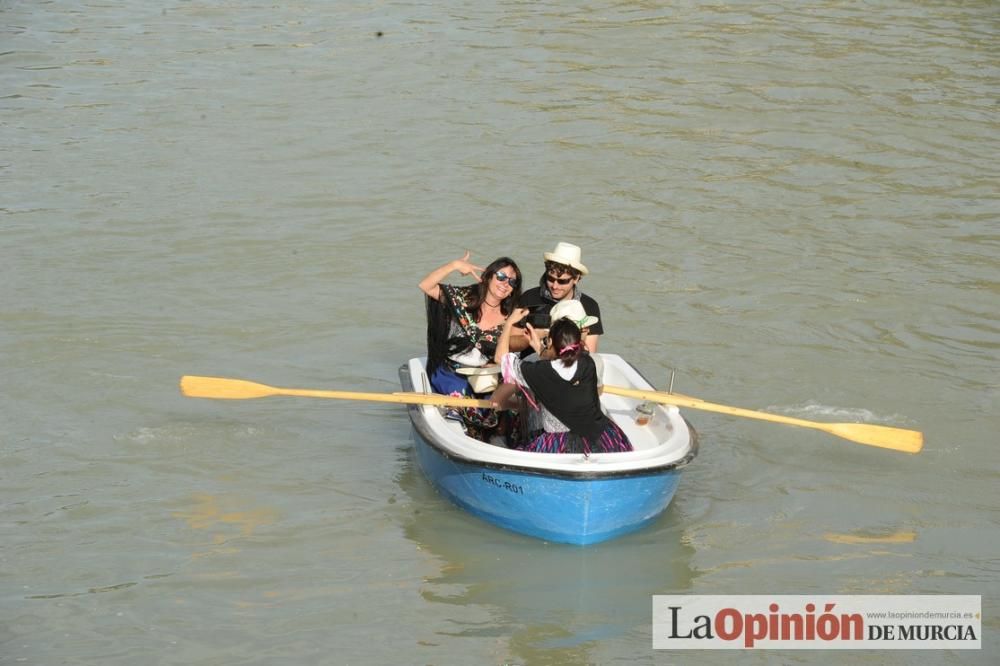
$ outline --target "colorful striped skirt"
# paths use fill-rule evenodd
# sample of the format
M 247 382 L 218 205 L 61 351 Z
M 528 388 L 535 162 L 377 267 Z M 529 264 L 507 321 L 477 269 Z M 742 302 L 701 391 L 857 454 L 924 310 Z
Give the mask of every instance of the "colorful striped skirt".
M 525 451 L 544 453 L 605 453 L 634 451 L 633 447 L 626 434 L 612 420 L 596 441 L 590 441 L 586 438 L 570 432 L 541 432 L 537 434 L 527 443 L 516 448 Z

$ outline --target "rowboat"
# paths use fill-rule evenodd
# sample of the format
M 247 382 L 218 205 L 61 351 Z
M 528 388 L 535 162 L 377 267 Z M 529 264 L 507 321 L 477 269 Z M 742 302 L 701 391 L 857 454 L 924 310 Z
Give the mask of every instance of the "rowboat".
M 635 423 L 639 399 L 605 393 L 601 398 L 604 409 L 626 433 L 636 449 L 628 453 L 552 454 L 512 450 L 467 437 L 458 422 L 446 419 L 441 407 L 427 404 L 408 404 L 408 412 L 415 434 L 416 459 L 423 474 L 450 501 L 481 519 L 515 532 L 553 542 L 586 545 L 602 542 L 639 530 L 656 520 L 669 504 L 677 489 L 681 469 L 693 460 L 697 453 L 697 433 L 673 405 L 652 405 L 652 418 L 645 426 Z M 652 385 L 630 364 L 617 354 L 600 354 L 605 384 L 653 391 Z M 424 358 L 412 358 L 398 370 L 404 392 L 431 393 Z

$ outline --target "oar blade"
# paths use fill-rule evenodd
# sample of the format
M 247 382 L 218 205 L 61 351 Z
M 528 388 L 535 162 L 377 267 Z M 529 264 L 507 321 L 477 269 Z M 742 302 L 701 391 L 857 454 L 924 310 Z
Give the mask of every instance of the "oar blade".
M 828 425 L 827 431 L 843 438 L 860 443 L 899 451 L 914 454 L 922 450 L 924 438 L 922 433 L 918 431 L 875 425 L 856 423 L 833 423 Z
M 181 377 L 180 386 L 181 393 L 188 397 L 219 399 L 249 399 L 266 397 L 276 395 L 277 391 L 272 387 L 249 381 L 216 377 L 190 376 Z

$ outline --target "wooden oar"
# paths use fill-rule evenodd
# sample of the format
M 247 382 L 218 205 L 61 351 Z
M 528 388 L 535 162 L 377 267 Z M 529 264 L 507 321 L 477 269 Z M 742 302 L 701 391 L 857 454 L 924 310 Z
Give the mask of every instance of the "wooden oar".
M 478 407 L 491 408 L 491 403 L 487 400 L 481 400 L 435 394 L 396 392 L 397 393 L 375 393 L 340 391 L 281 388 L 243 380 L 216 377 L 194 376 L 183 376 L 180 381 L 180 388 L 183 395 L 190 397 L 218 399 L 250 399 L 274 396 L 291 396 L 412 404 L 435 405 L 454 407 Z
M 629 397 L 665 404 L 750 418 L 821 430 L 839 437 L 863 444 L 896 450 L 908 453 L 918 453 L 923 447 L 923 436 L 922 432 L 885 426 L 856 423 L 828 423 L 812 421 L 706 402 L 700 399 L 677 394 L 604 385 L 604 392 Z

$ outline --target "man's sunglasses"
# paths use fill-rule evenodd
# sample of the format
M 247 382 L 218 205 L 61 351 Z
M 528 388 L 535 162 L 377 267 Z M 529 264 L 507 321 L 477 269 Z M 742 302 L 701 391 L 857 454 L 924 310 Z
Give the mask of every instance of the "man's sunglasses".
M 519 281 L 516 277 L 509 276 L 503 272 L 498 271 L 494 274 L 497 280 L 502 283 L 504 282 L 508 282 L 511 288 L 517 288 Z
M 573 277 L 563 278 L 559 278 L 549 274 L 546 274 L 546 281 L 552 283 L 556 283 L 560 285 L 566 285 L 570 283 L 574 279 Z

